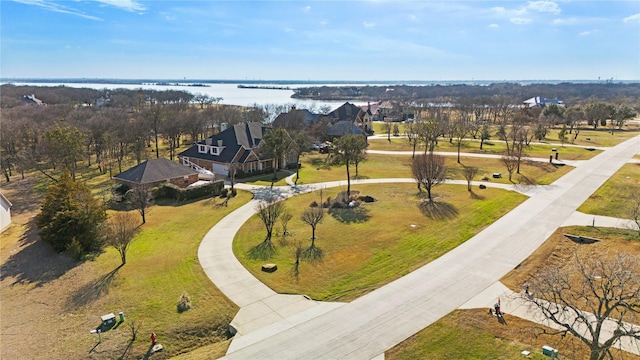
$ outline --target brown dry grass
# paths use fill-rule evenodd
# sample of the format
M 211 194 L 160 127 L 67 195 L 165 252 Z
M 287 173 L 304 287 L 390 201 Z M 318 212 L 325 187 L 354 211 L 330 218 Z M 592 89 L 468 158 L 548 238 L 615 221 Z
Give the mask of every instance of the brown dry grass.
M 640 255 L 640 243 L 637 233 L 629 230 L 573 226 L 558 229 L 530 256 L 504 277 L 500 281 L 514 291 L 519 292 L 530 277 L 539 273 L 545 268 L 552 266 L 569 266 L 569 261 L 577 250 L 586 256 L 618 252 Z M 602 241 L 591 244 L 578 244 L 566 238 L 563 234 L 573 234 L 601 239 Z
M 149 332 L 155 331 L 165 346 L 165 352 L 153 355 L 154 359 L 161 359 L 226 338 L 226 325 L 237 309 L 208 281 L 195 259 L 195 249 L 217 215 L 209 199 L 182 205 L 179 213 L 174 206 L 153 206 L 145 228 L 156 229 L 162 233 L 162 238 L 169 236 L 165 228 L 175 229 L 174 218 L 189 227 L 189 219 L 183 219 L 185 213 L 203 226 L 199 233 L 180 227 L 186 238 L 170 237 L 178 244 L 159 247 L 153 243 L 160 235 L 142 233 L 130 251 L 130 262 L 116 271 L 120 262 L 114 250 L 109 248 L 91 260 L 77 263 L 66 255 L 55 253 L 48 245 L 38 241 L 32 218 L 38 211 L 40 196 L 35 176 L 20 181 L 17 176 L 10 184 L 3 183 L 2 191 L 13 203 L 13 224 L 1 234 L 0 258 L 3 264 L 0 279 L 0 359 L 55 359 L 78 358 L 101 359 L 142 357 L 149 350 Z M 117 329 L 103 333 L 101 344 L 95 348 L 97 336 L 88 333 L 99 324 L 99 316 L 106 313 L 124 311 L 127 320 Z M 174 307 L 183 290 L 194 296 L 194 308 L 179 315 Z M 133 321 L 141 324 L 136 343 L 130 343 L 131 333 L 129 326 Z M 224 355 L 229 342 L 223 341 L 211 354 L 215 357 Z M 241 194 L 237 204 L 248 200 L 249 195 Z M 172 256 L 168 256 L 162 249 L 170 249 Z M 207 220 L 194 215 L 203 213 Z M 180 250 L 174 251 L 173 246 L 178 246 Z
M 547 345 L 557 349 L 561 349 L 559 359 L 588 359 L 588 349 L 569 335 L 565 337 L 542 334 L 540 326 L 526 320 L 506 314 L 503 323 L 499 322 L 496 317 L 490 315 L 483 309 L 470 309 L 468 310 L 456 310 L 403 342 L 385 353 L 385 359 L 389 360 L 402 359 L 479 359 L 525 359 L 520 353 L 523 349 L 532 352 L 526 359 L 550 359 L 541 354 L 541 347 Z M 639 360 L 640 357 L 624 352 L 612 350 L 616 360 Z

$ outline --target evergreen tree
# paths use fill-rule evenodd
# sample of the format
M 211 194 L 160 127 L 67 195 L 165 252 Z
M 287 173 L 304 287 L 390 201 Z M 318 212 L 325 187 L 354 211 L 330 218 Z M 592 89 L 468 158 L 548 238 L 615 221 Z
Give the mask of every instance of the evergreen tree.
M 61 252 L 67 250 L 74 241 L 81 251 L 79 255 L 99 249 L 102 245 L 102 227 L 106 219 L 106 209 L 100 201 L 92 196 L 91 192 L 85 184 L 73 181 L 69 173 L 65 172 L 61 179 L 49 187 L 41 205 L 41 211 L 36 217 L 36 224 L 40 231 L 40 238 L 50 244 L 56 251 Z

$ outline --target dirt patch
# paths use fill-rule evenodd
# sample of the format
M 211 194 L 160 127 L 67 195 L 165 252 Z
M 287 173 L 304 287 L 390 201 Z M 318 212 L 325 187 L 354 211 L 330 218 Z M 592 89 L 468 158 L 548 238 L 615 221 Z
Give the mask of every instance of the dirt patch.
M 514 291 L 519 292 L 530 277 L 540 273 L 543 269 L 554 266 L 569 266 L 570 261 L 577 250 L 586 256 L 591 255 L 600 255 L 609 253 L 618 252 L 640 255 L 640 240 L 636 232 L 625 230 L 574 226 L 574 227 L 559 228 L 535 252 L 504 277 L 500 281 Z M 569 234 L 601 239 L 601 241 L 590 243 L 576 243 L 564 235 Z

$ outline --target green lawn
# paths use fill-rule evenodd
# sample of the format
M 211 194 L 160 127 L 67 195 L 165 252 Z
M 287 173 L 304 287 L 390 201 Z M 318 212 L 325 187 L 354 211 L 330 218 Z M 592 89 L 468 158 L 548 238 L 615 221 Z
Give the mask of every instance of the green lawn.
M 499 324 L 496 318 L 488 315 L 482 308 L 477 310 L 457 310 L 442 318 L 403 342 L 385 352 L 385 360 L 418 359 L 437 359 L 441 360 L 476 359 L 522 359 L 521 351 L 527 350 L 532 353 L 525 359 L 541 360 L 549 358 L 542 354 L 538 342 L 526 333 L 527 327 L 533 324 L 505 315 L 505 325 Z
M 118 271 L 116 279 L 103 300 L 105 308 L 124 309 L 129 318 L 143 321 L 146 328 L 153 329 L 168 346 L 167 352 L 174 355 L 203 345 L 226 340 L 228 324 L 238 309 L 211 282 L 201 268 L 197 256 L 197 250 L 206 232 L 223 217 L 251 199 L 251 194 L 240 191 L 237 197 L 231 200 L 227 207 L 220 207 L 222 200 L 214 198 L 183 204 L 164 201 L 152 207 L 142 231 L 137 235 L 128 253 L 128 263 Z M 114 249 L 109 248 L 93 265 L 105 271 L 113 268 L 117 255 Z M 178 299 L 184 292 L 190 295 L 193 308 L 183 313 L 178 313 L 176 309 Z M 148 344 L 146 336 L 140 342 L 143 346 Z
M 359 164 L 359 177 L 363 179 L 388 178 L 413 178 L 410 167 L 411 155 L 387 155 L 367 154 L 367 160 Z M 472 157 L 461 157 L 461 164 L 456 163 L 456 157 L 446 157 L 445 160 L 450 172 L 446 178 L 464 180 L 461 170 L 465 166 L 477 166 L 479 170 L 475 180 L 480 180 L 485 177 L 492 182 L 509 184 L 508 176 L 505 166 L 497 159 L 491 159 Z M 346 168 L 341 165 L 326 165 L 327 155 L 311 153 L 301 157 L 302 168 L 300 170 L 300 179 L 297 184 L 305 184 L 330 181 L 346 180 Z M 521 174 L 514 173 L 513 182 L 519 183 L 549 184 L 572 169 L 570 166 L 557 166 L 544 162 L 523 162 L 521 169 Z M 502 173 L 504 177 L 497 179 L 491 178 L 493 173 Z M 350 166 L 351 176 L 355 177 L 355 168 Z M 275 185 L 284 185 L 286 181 L 282 179 Z M 261 183 L 265 185 L 271 183 Z
M 559 160 L 587 160 L 601 152 L 597 150 L 591 151 L 584 148 L 569 146 L 563 146 L 554 143 L 549 145 L 537 144 L 532 144 L 525 149 L 526 156 L 538 158 L 547 158 L 552 154 L 555 158 L 555 153 L 551 149 L 556 148 L 559 155 Z M 506 146 L 504 142 L 494 139 L 483 144 L 483 149 L 481 150 L 479 141 L 467 140 L 463 140 L 461 147 L 461 152 L 500 155 L 506 151 Z M 406 137 L 392 137 L 391 142 L 386 139 L 369 139 L 369 149 L 374 150 L 399 151 L 412 151 L 413 147 L 408 141 Z M 454 140 L 452 144 L 446 139 L 442 139 L 434 150 L 444 152 L 457 152 L 457 142 Z M 424 145 L 418 144 L 416 148 L 416 153 L 424 153 Z
M 418 268 L 454 248 L 465 241 L 523 201 L 525 197 L 517 193 L 494 189 L 479 190 L 471 197 L 464 186 L 444 185 L 434 188 L 437 206 L 421 212 L 415 184 L 391 184 L 386 185 L 358 185 L 352 189 L 373 197 L 378 201 L 364 204 L 355 209 L 338 209 L 326 214 L 324 222 L 318 226 L 316 246 L 322 249 L 324 256 L 321 262 L 314 264 L 302 262 L 298 279 L 293 276 L 294 253 L 290 244 L 300 241 L 305 248 L 310 245 L 311 228 L 300 220 L 300 213 L 314 200 L 320 202 L 320 194 L 316 192 L 299 196 L 286 201 L 286 209 L 294 216 L 287 229 L 293 234 L 286 238 L 287 245 L 281 243 L 282 239 L 280 235 L 274 237 L 273 241 L 278 249 L 276 256 L 268 261 L 277 263 L 279 270 L 269 274 L 260 271 L 261 265 L 266 261 L 250 259 L 248 252 L 265 238 L 264 226 L 257 216 L 250 219 L 239 231 L 234 241 L 234 252 L 243 265 L 259 279 L 279 293 L 304 293 L 317 300 L 336 301 L 350 301 Z M 335 197 L 341 189 L 325 189 L 322 198 Z
M 629 211 L 630 202 L 628 198 L 634 190 L 640 196 L 640 164 L 626 164 L 609 179 L 579 207 L 578 211 L 584 212 L 590 214 L 627 218 L 631 218 Z

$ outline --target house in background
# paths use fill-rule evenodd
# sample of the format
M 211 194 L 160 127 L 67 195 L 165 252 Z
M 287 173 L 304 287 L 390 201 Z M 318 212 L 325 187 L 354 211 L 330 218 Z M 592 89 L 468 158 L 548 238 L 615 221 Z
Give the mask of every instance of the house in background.
M 288 131 L 299 131 L 304 130 L 310 139 L 321 140 L 325 137 L 326 131 L 328 128 L 328 122 L 324 115 L 320 114 L 316 114 L 306 109 L 297 109 L 294 105 L 289 112 L 279 114 L 271 124 L 273 128 L 277 128 L 281 127 Z
M 338 125 L 338 123 L 345 121 L 350 122 L 359 128 L 366 134 L 373 134 L 372 115 L 358 106 L 347 102 L 341 106 L 326 115 L 326 117 L 332 126 L 339 126 L 341 129 L 329 130 L 328 133 L 338 134 L 343 132 L 340 130 L 349 129 L 342 124 Z
M 22 98 L 23 102 L 34 105 L 40 106 L 44 105 L 44 102 L 36 97 L 35 94 L 30 94 L 32 95 L 23 95 Z
M 565 107 L 565 105 L 563 101 L 556 98 L 550 99 L 545 98 L 537 96 L 538 97 L 533 97 L 524 101 L 523 102 L 524 106 L 530 108 L 543 108 L 547 106 L 548 105 L 553 104 L 558 106 Z
M 0 232 L 7 228 L 11 223 L 11 214 L 10 209 L 12 204 L 0 191 Z
M 166 183 L 170 183 L 180 187 L 185 188 L 199 180 L 199 174 L 191 168 L 164 158 L 159 158 L 146 161 L 119 174 L 114 176 L 114 180 L 118 183 L 125 184 L 132 188 L 136 186 L 143 185 L 151 187 L 157 186 Z
M 213 172 L 217 176 L 227 177 L 231 165 L 235 166 L 240 171 L 246 174 L 262 173 L 274 168 L 274 159 L 262 157 L 260 153 L 262 140 L 267 129 L 262 123 L 254 122 L 237 124 L 221 132 L 195 144 L 186 150 L 178 154 L 179 158 L 183 165 L 194 166 Z

